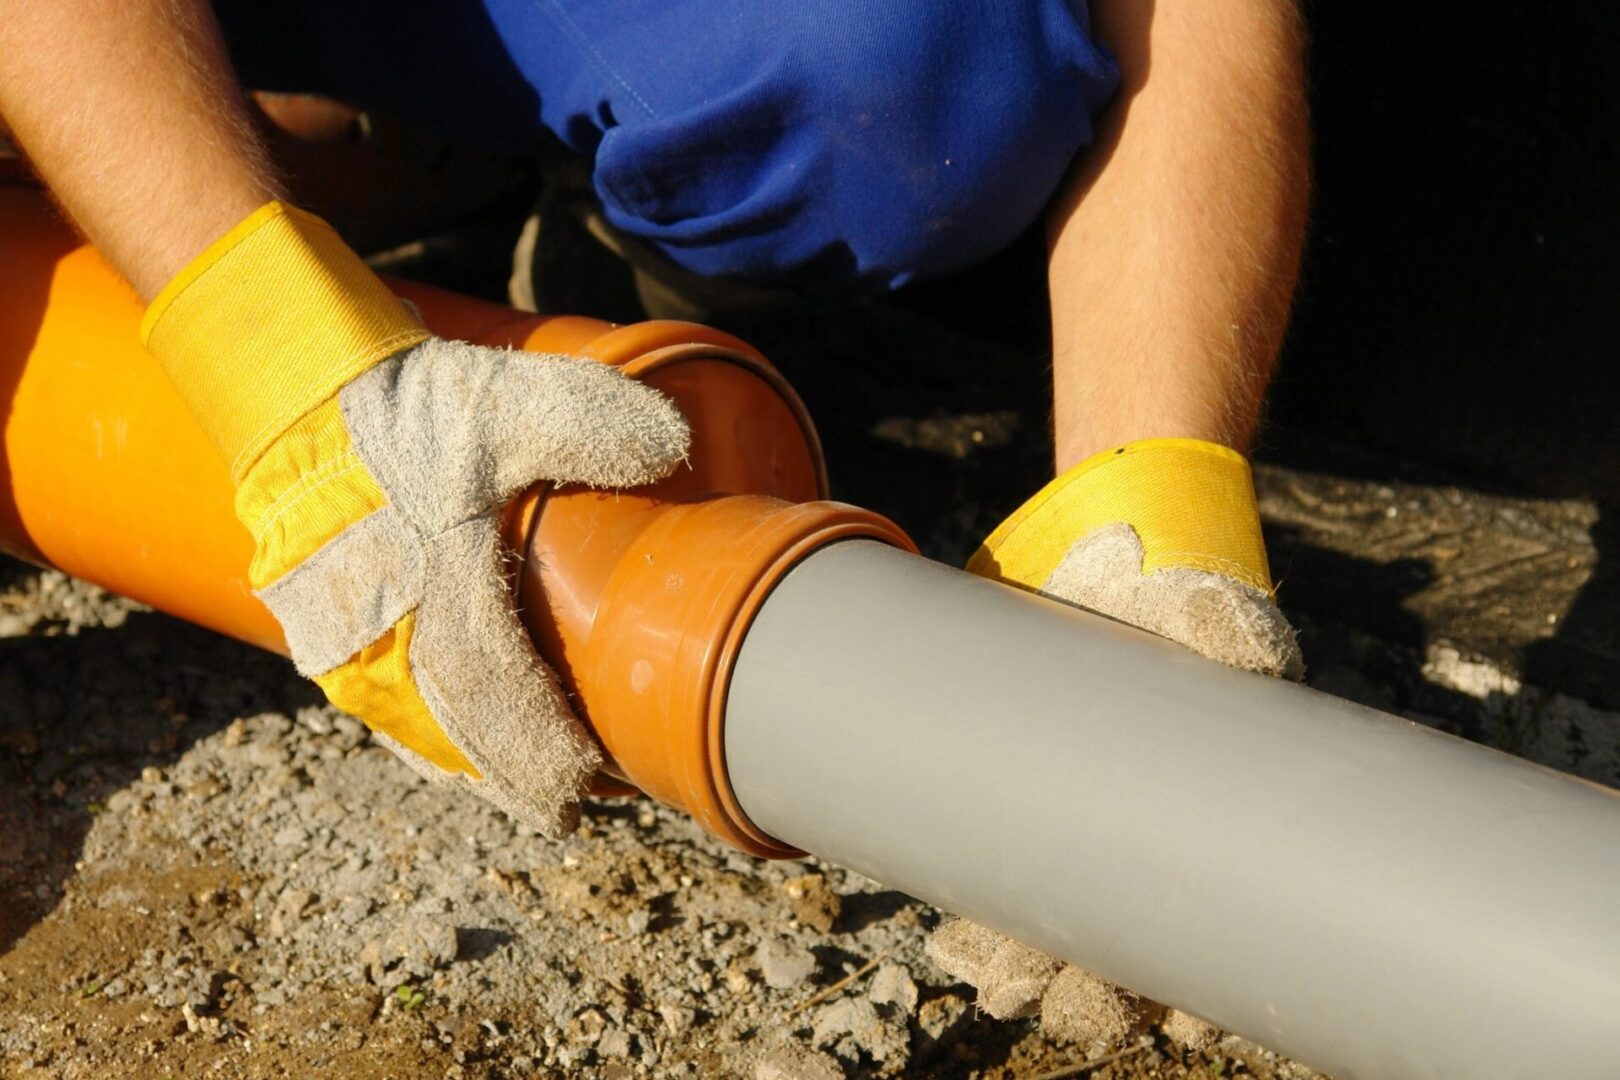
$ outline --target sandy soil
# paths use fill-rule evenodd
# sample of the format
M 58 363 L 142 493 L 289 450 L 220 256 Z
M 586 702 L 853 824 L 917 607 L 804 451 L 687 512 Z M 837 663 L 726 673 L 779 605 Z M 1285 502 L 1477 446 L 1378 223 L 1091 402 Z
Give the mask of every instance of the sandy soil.
M 319 703 L 282 662 L 136 607 L 60 575 L 10 565 L 0 607 L 1 747 L 7 776 L 0 811 L 0 1072 L 7 1076 L 218 1075 L 499 1075 L 644 1076 L 1035 1075 L 1084 1059 L 1083 1049 L 1048 1044 L 1029 1023 L 1000 1025 L 975 1018 L 968 993 L 928 965 L 921 944 L 939 913 L 877 884 L 817 863 L 764 863 L 725 849 L 680 816 L 640 800 L 595 803 L 578 834 L 562 845 L 543 842 L 492 809 L 429 786 L 368 740 L 361 725 Z M 1236 1042 L 1192 1059 L 1152 1040 L 1096 1075 L 1218 1075 L 1221 1068 L 1273 1075 L 1269 1056 Z

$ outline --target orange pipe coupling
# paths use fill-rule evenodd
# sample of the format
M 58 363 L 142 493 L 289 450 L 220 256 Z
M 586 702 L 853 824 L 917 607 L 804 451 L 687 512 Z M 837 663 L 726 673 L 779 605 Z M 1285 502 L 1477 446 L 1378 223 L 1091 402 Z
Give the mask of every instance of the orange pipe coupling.
M 489 345 L 582 355 L 615 365 L 667 393 L 685 413 L 694 432 L 689 464 L 656 485 L 615 493 L 538 485 L 509 505 L 507 539 L 523 557 L 515 584 L 521 616 L 608 756 L 597 793 L 625 793 L 629 785 L 690 813 L 721 838 L 762 857 L 799 854 L 751 824 L 726 779 L 722 734 L 731 667 L 753 615 L 776 582 L 808 552 L 841 539 L 863 536 L 915 551 L 899 528 L 872 512 L 826 500 L 826 474 L 817 436 L 799 398 L 762 355 L 736 338 L 702 326 L 664 321 L 621 326 L 582 317 L 529 315 L 420 284 L 390 281 L 438 335 Z M 0 398 L 5 404 L 0 501 L 0 551 L 81 577 L 162 610 L 265 648 L 285 652 L 280 630 L 245 580 L 253 543 L 234 515 L 228 470 L 135 335 L 142 307 L 125 283 L 60 221 L 36 189 L 0 186 Z

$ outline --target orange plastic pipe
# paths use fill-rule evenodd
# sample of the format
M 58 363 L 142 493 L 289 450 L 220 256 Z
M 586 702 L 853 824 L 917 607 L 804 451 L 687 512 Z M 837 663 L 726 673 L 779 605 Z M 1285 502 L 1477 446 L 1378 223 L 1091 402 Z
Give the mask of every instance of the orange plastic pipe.
M 741 341 L 709 328 L 671 321 L 620 326 L 582 317 L 530 315 L 426 286 L 393 281 L 438 335 L 462 340 L 589 356 L 620 367 L 671 395 L 693 425 L 691 463 L 657 485 L 624 493 L 536 487 L 508 507 L 507 537 L 524 556 L 517 582 L 521 615 L 610 757 L 599 791 L 625 790 L 624 781 L 690 813 L 728 841 L 762 856 L 796 854 L 749 823 L 726 781 L 722 737 L 726 691 L 736 651 L 755 611 L 776 581 L 812 549 L 848 537 L 874 538 L 911 550 L 911 543 L 893 524 L 867 511 L 826 501 L 825 471 L 814 429 L 798 398 L 765 359 Z M 0 399 L 5 408 L 0 455 L 0 550 L 78 576 L 173 614 L 268 649 L 286 651 L 279 627 L 252 594 L 245 575 L 253 544 L 234 515 L 227 469 L 154 361 L 137 344 L 140 303 L 119 277 L 59 221 L 37 189 L 0 186 Z

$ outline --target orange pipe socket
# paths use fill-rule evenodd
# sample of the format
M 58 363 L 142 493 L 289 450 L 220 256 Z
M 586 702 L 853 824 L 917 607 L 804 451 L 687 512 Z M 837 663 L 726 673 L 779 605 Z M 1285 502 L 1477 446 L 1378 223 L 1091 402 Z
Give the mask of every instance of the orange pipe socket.
M 795 393 L 760 354 L 734 337 L 690 323 L 652 322 L 622 327 L 587 318 L 534 316 L 417 284 L 392 282 L 438 335 L 481 343 L 589 356 L 617 366 L 672 396 L 694 430 L 690 464 L 655 486 L 618 493 L 536 487 L 507 508 L 507 536 L 523 557 L 517 583 L 521 616 L 609 756 L 599 793 L 624 792 L 625 782 L 691 814 L 717 835 L 751 853 L 772 857 L 798 854 L 754 827 L 738 805 L 725 775 L 722 732 L 731 665 L 753 615 L 776 581 L 807 552 L 840 539 L 865 536 L 914 551 L 901 530 L 876 514 L 825 500 L 827 478 L 814 428 Z M 121 279 L 59 222 L 37 190 L 11 186 L 0 190 L 0 395 L 7 404 L 0 455 L 0 550 L 91 581 L 173 614 L 271 650 L 286 651 L 279 629 L 245 581 L 252 543 L 234 516 L 228 472 L 157 366 L 136 343 L 140 306 Z

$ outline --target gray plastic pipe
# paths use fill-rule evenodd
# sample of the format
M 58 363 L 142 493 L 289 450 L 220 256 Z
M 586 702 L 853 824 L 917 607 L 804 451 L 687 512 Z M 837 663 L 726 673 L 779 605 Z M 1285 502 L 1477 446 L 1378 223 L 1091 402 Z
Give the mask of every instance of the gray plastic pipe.
M 747 815 L 773 836 L 1051 953 L 1342 1078 L 1620 1077 L 1620 793 L 1299 686 L 1227 669 L 1137 630 L 866 541 L 847 541 L 814 553 L 788 575 L 763 606 L 741 649 L 728 699 L 724 740 L 730 781 Z

